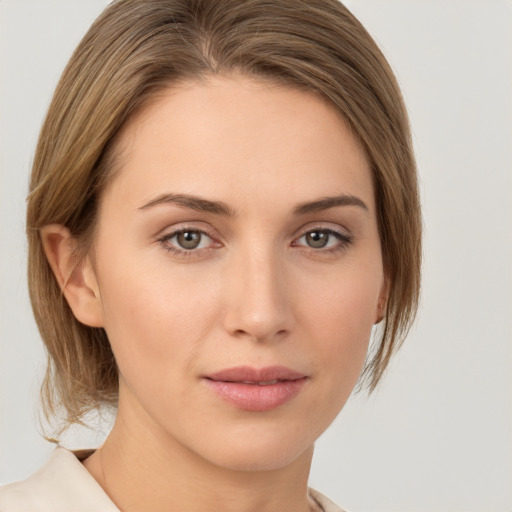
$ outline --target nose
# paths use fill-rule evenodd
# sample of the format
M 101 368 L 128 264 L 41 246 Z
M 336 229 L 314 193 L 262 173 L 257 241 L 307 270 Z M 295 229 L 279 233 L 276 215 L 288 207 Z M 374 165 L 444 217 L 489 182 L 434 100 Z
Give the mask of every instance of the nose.
M 293 323 L 293 317 L 286 277 L 283 261 L 271 250 L 254 252 L 249 250 L 239 255 L 231 261 L 226 275 L 224 326 L 225 330 L 232 336 L 250 339 L 261 342 L 267 342 L 283 338 L 291 331 Z

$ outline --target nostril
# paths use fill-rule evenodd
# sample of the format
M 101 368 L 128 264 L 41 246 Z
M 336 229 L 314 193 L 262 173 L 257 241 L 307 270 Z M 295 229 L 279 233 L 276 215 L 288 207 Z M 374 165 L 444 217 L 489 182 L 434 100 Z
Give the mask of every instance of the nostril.
M 270 330 L 262 330 L 258 332 L 257 328 L 251 331 L 247 331 L 242 329 L 237 329 L 232 332 L 235 337 L 252 339 L 253 340 L 259 342 L 268 340 L 272 338 L 283 338 L 288 335 L 288 330 L 284 329 L 280 329 L 274 332 Z

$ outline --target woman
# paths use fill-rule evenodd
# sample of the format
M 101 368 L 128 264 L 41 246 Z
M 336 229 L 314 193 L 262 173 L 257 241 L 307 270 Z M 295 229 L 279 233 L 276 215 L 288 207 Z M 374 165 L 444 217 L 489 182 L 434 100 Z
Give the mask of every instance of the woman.
M 406 114 L 393 74 L 374 42 L 353 16 L 337 1 L 123 0 L 112 3 L 91 27 L 64 71 L 41 133 L 33 168 L 27 216 L 29 244 L 29 283 L 35 315 L 49 354 L 49 367 L 42 393 L 49 416 L 65 409 L 65 426 L 78 422 L 87 412 L 108 404 L 117 407 L 116 423 L 104 444 L 92 453 L 71 453 L 59 446 L 46 466 L 26 481 L 0 489 L 0 510 L 315 510 L 334 511 L 340 509 L 306 485 L 315 441 L 340 411 L 357 381 L 373 390 L 413 319 L 419 290 L 420 218 L 415 169 Z M 367 356 L 371 331 L 377 323 L 380 329 Z

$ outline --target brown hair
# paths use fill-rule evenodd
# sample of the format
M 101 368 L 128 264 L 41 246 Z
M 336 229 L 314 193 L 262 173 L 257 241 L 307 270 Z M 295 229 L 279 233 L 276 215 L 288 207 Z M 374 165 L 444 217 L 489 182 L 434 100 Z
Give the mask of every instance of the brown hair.
M 80 242 L 77 261 L 87 252 L 94 228 L 98 197 L 115 166 L 115 141 L 124 123 L 159 91 L 179 82 L 235 71 L 321 94 L 340 112 L 365 149 L 373 171 L 384 268 L 390 284 L 386 313 L 361 378 L 372 391 L 408 330 L 415 315 L 419 293 L 421 248 L 421 223 L 416 172 L 407 116 L 398 85 L 388 64 L 369 34 L 338 0 L 116 0 L 96 20 L 75 51 L 60 80 L 41 131 L 31 177 L 27 217 L 29 249 L 28 271 L 30 294 L 36 320 L 48 352 L 48 368 L 42 390 L 43 402 L 48 416 L 63 406 L 68 424 L 79 421 L 86 412 L 105 404 L 116 405 L 118 384 L 116 364 L 104 329 L 85 326 L 75 319 L 48 264 L 41 241 L 40 228 L 51 223 L 63 224 Z

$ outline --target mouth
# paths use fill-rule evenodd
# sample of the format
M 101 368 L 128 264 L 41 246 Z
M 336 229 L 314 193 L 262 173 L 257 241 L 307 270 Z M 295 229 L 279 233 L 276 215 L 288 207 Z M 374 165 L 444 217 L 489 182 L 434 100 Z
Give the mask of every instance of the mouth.
M 265 381 L 240 381 L 240 383 L 244 384 L 257 385 L 262 386 L 266 386 L 276 384 L 279 382 L 284 382 L 281 380 L 273 379 L 275 380 Z
M 256 368 L 245 366 L 241 366 L 223 370 L 207 375 L 203 379 L 208 388 L 226 402 L 239 409 L 258 412 L 268 411 L 284 405 L 298 395 L 309 378 L 307 375 L 282 366 L 274 366 L 263 368 Z

